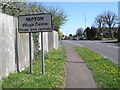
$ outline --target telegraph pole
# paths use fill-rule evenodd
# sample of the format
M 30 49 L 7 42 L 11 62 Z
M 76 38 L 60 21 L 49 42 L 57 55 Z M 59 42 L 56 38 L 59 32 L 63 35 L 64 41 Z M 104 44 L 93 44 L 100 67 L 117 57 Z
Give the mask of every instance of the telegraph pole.
M 86 28 L 86 14 L 84 12 L 84 17 L 85 23 L 84 21 L 85 25 L 85 30 Z
M 85 28 L 84 31 L 86 28 L 86 14 L 84 12 L 84 18 Z M 85 33 L 85 38 L 87 38 L 86 31 Z

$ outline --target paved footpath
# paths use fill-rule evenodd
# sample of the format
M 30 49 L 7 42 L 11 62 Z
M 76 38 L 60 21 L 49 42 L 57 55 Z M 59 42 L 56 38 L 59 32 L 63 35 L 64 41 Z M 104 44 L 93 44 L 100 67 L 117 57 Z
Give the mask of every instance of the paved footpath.
M 93 76 L 91 70 L 89 69 L 88 68 L 85 62 L 77 52 L 75 52 L 74 47 L 75 45 L 67 41 L 62 41 L 63 44 L 65 49 L 66 49 L 66 50 L 68 57 L 66 63 L 67 61 L 66 68 L 66 72 L 65 83 L 65 87 L 63 88 L 97 88 L 97 87 L 93 78 Z

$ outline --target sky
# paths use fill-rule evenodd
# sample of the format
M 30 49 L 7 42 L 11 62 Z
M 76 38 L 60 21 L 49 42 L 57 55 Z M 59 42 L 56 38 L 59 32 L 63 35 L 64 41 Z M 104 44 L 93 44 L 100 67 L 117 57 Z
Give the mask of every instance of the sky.
M 105 11 L 110 11 L 116 14 L 117 16 L 118 14 L 118 2 L 43 2 L 42 4 L 47 7 L 56 7 L 60 9 L 64 10 L 68 17 L 67 19 L 69 20 L 61 27 L 60 31 L 62 31 L 64 35 L 75 34 L 77 29 L 80 28 L 86 29 L 85 28 L 85 24 L 87 28 L 88 27 L 91 27 L 94 23 L 95 17 L 100 14 L 101 14 Z M 85 17 L 86 19 L 86 25 L 85 22 Z

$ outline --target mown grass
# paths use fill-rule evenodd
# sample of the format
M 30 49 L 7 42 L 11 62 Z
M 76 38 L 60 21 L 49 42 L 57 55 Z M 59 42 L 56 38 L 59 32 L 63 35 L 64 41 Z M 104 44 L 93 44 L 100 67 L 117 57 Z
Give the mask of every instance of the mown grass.
M 61 46 L 57 49 L 52 50 L 46 54 L 45 59 L 46 57 L 45 64 L 45 75 L 42 75 L 42 72 L 41 68 L 42 68 L 41 64 L 41 60 L 40 60 L 36 62 L 34 62 L 33 69 L 33 73 L 31 74 L 29 74 L 29 67 L 23 71 L 18 73 L 13 73 L 11 74 L 7 77 L 2 80 L 2 88 L 59 88 L 63 86 L 64 78 L 65 75 L 64 68 L 66 57 L 65 51 L 63 47 L 64 46 Z
M 91 50 L 87 48 L 83 47 L 75 47 L 75 49 L 82 57 L 86 62 L 87 66 L 93 71 L 93 73 L 96 83 L 99 88 L 119 88 L 120 84 L 120 76 L 119 78 L 120 74 L 120 66 L 118 69 L 118 65 L 110 61 L 110 60 L 103 57 L 99 54 L 98 54 Z

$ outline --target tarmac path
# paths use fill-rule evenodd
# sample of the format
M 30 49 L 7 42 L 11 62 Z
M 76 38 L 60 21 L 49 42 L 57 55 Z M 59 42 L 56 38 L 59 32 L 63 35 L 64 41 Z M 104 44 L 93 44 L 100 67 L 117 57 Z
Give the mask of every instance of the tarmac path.
M 65 85 L 64 89 L 65 88 L 97 88 L 96 84 L 93 78 L 93 75 L 90 69 L 89 70 L 85 62 L 81 57 L 74 49 L 75 44 L 73 44 L 69 41 L 62 41 L 63 44 L 65 49 L 66 49 L 67 54 L 66 69 Z

